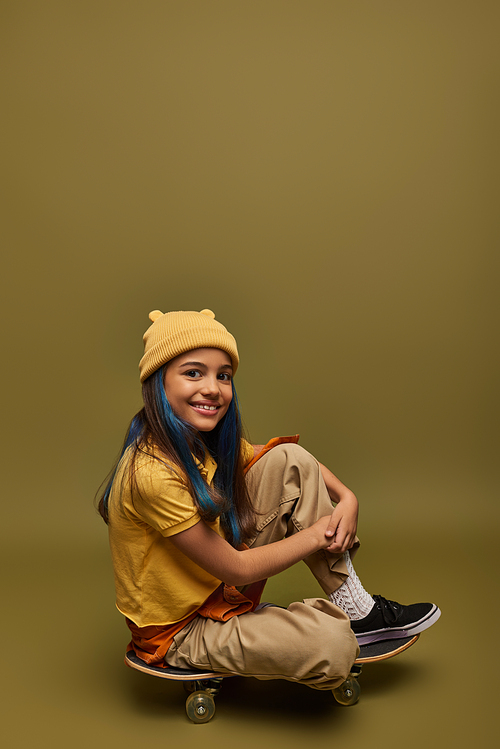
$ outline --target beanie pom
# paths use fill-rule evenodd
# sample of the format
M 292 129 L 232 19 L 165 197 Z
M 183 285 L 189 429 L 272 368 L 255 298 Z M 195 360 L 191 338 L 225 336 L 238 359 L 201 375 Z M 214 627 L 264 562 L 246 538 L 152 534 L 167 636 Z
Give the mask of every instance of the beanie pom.
M 215 319 L 215 315 L 214 312 L 209 309 L 203 309 L 200 313 L 210 318 Z

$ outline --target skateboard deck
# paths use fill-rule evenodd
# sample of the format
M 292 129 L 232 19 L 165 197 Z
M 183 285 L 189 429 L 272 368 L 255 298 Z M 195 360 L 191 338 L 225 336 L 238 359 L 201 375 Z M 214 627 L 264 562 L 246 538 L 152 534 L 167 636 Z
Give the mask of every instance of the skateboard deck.
M 126 665 L 136 670 L 167 679 L 186 682 L 218 678 L 226 678 L 230 675 L 208 670 L 181 669 L 172 667 L 164 668 L 146 663 L 136 655 L 134 651 L 128 651 L 125 656 Z M 360 665 L 385 660 L 395 656 L 412 646 L 419 638 L 419 634 L 391 640 L 385 640 L 361 646 L 359 655 L 355 662 L 356 665 Z
M 146 663 L 136 655 L 134 651 L 128 651 L 125 656 L 125 664 L 130 667 L 136 670 L 163 678 L 178 681 L 190 682 L 204 680 L 229 677 L 230 675 L 207 670 L 182 669 L 171 667 L 164 668 Z
M 411 647 L 419 639 L 419 634 L 390 640 L 384 640 L 360 646 L 360 653 L 354 664 L 362 664 L 371 663 L 388 659 L 395 656 Z

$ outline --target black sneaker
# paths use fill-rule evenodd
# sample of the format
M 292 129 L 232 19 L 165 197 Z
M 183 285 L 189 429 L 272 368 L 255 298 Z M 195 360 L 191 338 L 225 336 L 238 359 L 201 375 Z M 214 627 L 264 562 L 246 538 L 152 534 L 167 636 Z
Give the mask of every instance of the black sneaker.
M 393 601 L 388 600 L 376 594 L 373 598 L 375 603 L 369 614 L 361 620 L 351 621 L 351 628 L 356 636 L 359 645 L 361 645 L 383 640 L 394 639 L 414 635 L 423 631 L 433 625 L 442 614 L 436 605 L 429 603 L 419 603 L 406 606 Z

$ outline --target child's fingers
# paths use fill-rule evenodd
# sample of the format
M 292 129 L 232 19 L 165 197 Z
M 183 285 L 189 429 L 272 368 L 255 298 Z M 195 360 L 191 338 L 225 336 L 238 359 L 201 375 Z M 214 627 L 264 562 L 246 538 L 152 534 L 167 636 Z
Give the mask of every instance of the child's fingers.
M 339 525 L 337 528 L 333 543 L 325 549 L 333 553 L 343 553 L 353 547 L 355 539 L 355 533 L 350 532 L 348 529 L 344 530 Z
M 336 541 L 326 548 L 326 551 L 330 552 L 334 554 L 338 554 L 343 553 L 341 545 L 339 545 Z
M 333 511 L 328 524 L 325 534 L 328 537 L 334 538 L 338 532 L 338 528 L 340 521 L 340 519 L 335 511 Z
M 335 534 L 333 543 L 328 546 L 326 550 L 335 553 L 343 553 L 346 543 L 346 539 L 345 532 L 344 534 L 338 526 Z

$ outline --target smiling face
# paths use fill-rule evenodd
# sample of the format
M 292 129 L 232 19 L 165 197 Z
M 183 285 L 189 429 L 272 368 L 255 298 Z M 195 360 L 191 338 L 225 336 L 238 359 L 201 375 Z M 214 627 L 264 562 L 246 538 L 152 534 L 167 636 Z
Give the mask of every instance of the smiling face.
M 232 366 L 230 356 L 224 351 L 213 348 L 200 348 L 183 353 L 169 362 L 166 371 L 164 381 L 165 393 L 176 415 L 186 421 L 199 431 L 212 431 L 227 412 L 232 399 Z

